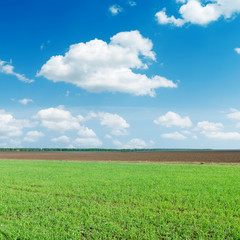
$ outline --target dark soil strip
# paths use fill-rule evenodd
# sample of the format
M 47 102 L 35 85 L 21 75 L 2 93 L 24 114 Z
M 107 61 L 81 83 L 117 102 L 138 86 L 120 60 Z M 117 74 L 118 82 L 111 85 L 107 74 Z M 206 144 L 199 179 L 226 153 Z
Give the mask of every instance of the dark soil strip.
M 138 162 L 183 162 L 216 163 L 240 163 L 240 151 L 181 151 L 174 151 L 172 152 L 0 152 L 0 159 L 32 160 L 43 160 L 82 161 L 115 161 Z

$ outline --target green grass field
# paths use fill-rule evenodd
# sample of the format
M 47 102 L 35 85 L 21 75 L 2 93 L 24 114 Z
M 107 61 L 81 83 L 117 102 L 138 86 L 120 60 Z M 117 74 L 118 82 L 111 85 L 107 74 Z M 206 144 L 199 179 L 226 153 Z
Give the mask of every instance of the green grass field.
M 53 162 L 41 161 L 0 161 L 0 239 L 119 239 L 240 239 L 240 167 L 234 166 L 177 165 L 142 164 L 120 163 Z

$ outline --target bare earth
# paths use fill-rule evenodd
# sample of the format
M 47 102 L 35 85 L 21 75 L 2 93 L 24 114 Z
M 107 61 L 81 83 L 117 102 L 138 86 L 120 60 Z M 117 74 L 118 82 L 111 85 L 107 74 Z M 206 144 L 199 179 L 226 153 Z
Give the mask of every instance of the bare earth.
M 240 151 L 184 151 L 162 152 L 54 152 L 48 151 L 50 152 L 0 152 L 0 159 L 31 160 L 49 160 L 72 161 L 115 161 L 138 162 L 151 162 L 160 163 L 169 162 L 204 163 L 240 163 Z

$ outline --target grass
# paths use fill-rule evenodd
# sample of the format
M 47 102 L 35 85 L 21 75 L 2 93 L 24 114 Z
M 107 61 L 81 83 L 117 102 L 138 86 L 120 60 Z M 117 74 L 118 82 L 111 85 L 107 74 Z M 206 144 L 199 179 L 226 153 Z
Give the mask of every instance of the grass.
M 0 161 L 0 239 L 120 239 L 240 239 L 240 168 L 235 166 L 175 165 L 143 164 L 111 163 L 64 162 L 32 161 Z

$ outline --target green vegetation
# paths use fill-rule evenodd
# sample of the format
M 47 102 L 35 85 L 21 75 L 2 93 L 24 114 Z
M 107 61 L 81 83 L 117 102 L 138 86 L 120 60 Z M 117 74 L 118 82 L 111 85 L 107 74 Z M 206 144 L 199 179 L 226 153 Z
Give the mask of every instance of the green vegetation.
M 41 152 L 39 151 L 47 152 L 51 151 L 52 152 L 88 152 L 86 151 L 93 152 L 163 152 L 182 151 L 213 151 L 210 149 L 152 149 L 114 149 L 94 148 L 71 148 L 0 148 L 0 152 L 7 151 L 13 152 L 24 151 L 30 152 L 32 151 Z M 217 150 L 220 151 L 222 150 Z
M 240 168 L 231 166 L 177 165 L 141 164 L 117 163 L 56 162 L 42 161 L 0 161 L 0 239 L 119 239 L 240 239 Z

